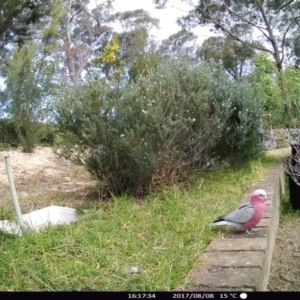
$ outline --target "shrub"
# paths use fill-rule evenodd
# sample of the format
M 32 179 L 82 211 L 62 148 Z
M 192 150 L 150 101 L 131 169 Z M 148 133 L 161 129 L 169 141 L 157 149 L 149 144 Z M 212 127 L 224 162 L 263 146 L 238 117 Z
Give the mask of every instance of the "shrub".
M 13 121 L 9 119 L 0 119 L 0 148 L 3 149 L 11 147 L 17 147 L 19 143 L 18 135 L 17 135 Z
M 6 78 L 5 82 L 6 86 L 1 99 L 4 105 L 6 113 L 11 116 L 14 123 L 17 135 L 24 152 L 32 152 L 35 146 L 40 142 L 41 133 L 41 127 L 39 122 L 43 120 L 47 111 L 44 107 L 47 107 L 53 91 L 54 83 L 52 82 L 54 69 L 52 61 L 47 59 L 43 50 L 43 45 L 32 41 L 23 45 L 18 49 L 12 49 L 11 58 L 6 65 Z
M 41 127 L 39 122 L 32 120 L 32 116 L 28 116 L 32 113 L 28 113 L 30 112 L 24 110 L 22 113 L 22 121 L 18 120 L 14 122 L 16 130 L 17 133 L 24 152 L 28 153 L 32 153 L 36 145 L 40 143 L 40 139 L 42 134 L 42 127 Z
M 226 143 L 243 150 L 251 141 L 249 130 L 256 127 L 260 112 L 258 111 L 252 127 L 250 122 L 256 112 L 247 112 L 247 101 L 255 101 L 248 95 L 249 91 L 244 84 L 237 88 L 237 84 L 231 82 L 223 71 L 213 64 L 192 65 L 190 62 L 178 60 L 164 63 L 144 77 L 140 77 L 123 88 L 109 87 L 100 81 L 90 82 L 84 86 L 74 88 L 66 93 L 58 108 L 59 115 L 57 119 L 62 133 L 62 155 L 85 165 L 89 171 L 104 182 L 111 191 L 118 194 L 125 192 L 143 194 L 148 191 L 151 185 L 159 182 L 185 178 L 191 170 L 213 167 L 220 161 L 213 150 L 217 150 L 222 136 Z M 230 132 L 226 131 L 228 124 L 233 117 L 236 105 L 239 105 L 237 112 L 241 122 L 232 121 Z M 245 144 L 234 136 L 241 131 L 240 137 L 247 137 Z M 244 124 L 248 126 L 245 132 L 241 129 Z
M 54 124 L 44 123 L 40 123 L 41 129 L 40 143 L 45 146 L 51 146 L 55 144 L 56 137 L 59 133 L 58 126 Z
M 215 149 L 216 154 L 230 162 L 237 162 L 246 161 L 255 158 L 260 154 L 262 150 L 261 135 L 259 130 L 261 125 L 261 119 L 263 111 L 263 103 L 254 97 L 254 92 L 246 82 L 240 82 L 235 84 L 224 82 L 214 86 L 215 103 L 221 108 L 225 109 L 226 114 L 225 121 L 222 125 L 221 130 L 221 137 Z
M 273 127 L 296 127 L 300 125 L 299 119 L 300 105 L 300 70 L 290 66 L 286 66 L 283 70 L 279 71 L 278 70 L 274 61 L 273 61 L 265 54 L 259 53 L 254 60 L 254 65 L 252 77 L 252 83 L 256 97 L 262 100 L 264 104 L 265 113 L 270 116 L 270 122 Z

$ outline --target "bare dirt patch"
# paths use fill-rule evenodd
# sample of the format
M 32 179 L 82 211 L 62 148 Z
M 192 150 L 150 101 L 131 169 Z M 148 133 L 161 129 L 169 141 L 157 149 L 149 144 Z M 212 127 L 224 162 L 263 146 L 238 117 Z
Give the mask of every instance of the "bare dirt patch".
M 96 182 L 92 180 L 88 172 L 81 166 L 74 165 L 69 161 L 55 154 L 50 147 L 37 147 L 33 153 L 23 153 L 20 149 L 0 152 L 1 161 L 0 166 L 0 215 L 11 211 L 13 215 L 13 206 L 10 193 L 4 157 L 9 156 L 16 188 L 22 212 L 27 213 L 33 210 L 52 205 L 60 205 L 64 206 L 75 207 L 83 203 L 87 199 L 89 192 L 96 192 Z
M 300 291 L 300 214 L 293 213 L 293 214 L 287 216 L 280 222 L 273 255 L 268 288 L 269 291 Z M 291 146 L 283 149 L 278 149 L 268 152 L 282 159 L 291 153 Z M 280 205 L 287 205 L 287 203 L 283 203 Z M 287 197 L 289 202 L 289 194 Z
M 300 291 L 300 216 L 294 216 L 289 218 L 280 224 L 274 250 L 270 276 L 268 288 L 269 291 Z

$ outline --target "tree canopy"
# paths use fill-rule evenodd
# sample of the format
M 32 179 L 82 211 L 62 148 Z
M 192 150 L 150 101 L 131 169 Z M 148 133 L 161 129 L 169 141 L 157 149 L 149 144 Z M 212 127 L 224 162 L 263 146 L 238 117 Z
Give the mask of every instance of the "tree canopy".
M 0 46 L 2 47 L 10 42 L 16 42 L 20 45 L 24 43 L 27 38 L 33 33 L 31 29 L 31 25 L 35 24 L 40 21 L 41 18 L 49 14 L 50 9 L 53 2 L 53 0 L 13 0 L 15 1 L 7 0 L 2 0 L 0 4 Z
M 188 0 L 183 0 L 191 4 L 191 9 L 187 15 L 178 20 L 179 24 L 186 28 L 191 28 L 204 25 L 211 25 L 214 32 L 221 32 L 244 45 L 258 51 L 265 52 L 272 56 L 278 69 L 282 69 L 284 60 L 290 55 L 295 55 L 299 54 L 292 49 L 299 43 L 294 43 L 295 38 L 300 36 L 297 32 L 299 28 L 299 16 L 300 1 L 296 0 L 280 0 L 282 1 L 271 0 L 201 0 L 193 2 Z M 168 2 L 172 3 L 172 0 L 153 0 L 158 8 L 162 8 Z
M 213 59 L 214 61 L 222 63 L 225 70 L 232 76 L 234 80 L 238 80 L 243 77 L 246 76 L 249 71 L 250 65 L 255 53 L 253 49 L 242 44 L 236 41 L 229 37 L 218 36 L 216 37 L 211 37 L 205 40 L 201 46 L 198 52 L 201 58 L 206 61 Z

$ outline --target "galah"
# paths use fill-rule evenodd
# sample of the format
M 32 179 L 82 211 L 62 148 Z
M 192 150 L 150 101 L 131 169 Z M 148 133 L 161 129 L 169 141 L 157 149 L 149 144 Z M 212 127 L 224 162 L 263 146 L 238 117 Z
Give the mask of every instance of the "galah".
M 225 215 L 219 217 L 209 226 L 222 226 L 220 225 L 232 226 L 236 229 L 242 230 L 246 230 L 246 234 L 249 234 L 253 232 L 252 228 L 260 222 L 263 217 L 265 209 L 265 201 L 267 198 L 267 194 L 265 190 L 261 189 L 257 189 L 251 194 L 250 204 L 241 207 Z

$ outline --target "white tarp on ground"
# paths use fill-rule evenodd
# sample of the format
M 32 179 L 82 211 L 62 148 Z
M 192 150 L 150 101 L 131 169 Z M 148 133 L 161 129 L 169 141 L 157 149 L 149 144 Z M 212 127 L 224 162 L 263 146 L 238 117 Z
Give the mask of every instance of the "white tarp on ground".
M 71 208 L 52 205 L 26 214 L 22 215 L 25 227 L 38 231 L 50 225 L 70 224 L 72 222 L 76 220 L 76 209 Z M 6 220 L 0 220 L 0 230 L 7 233 L 14 234 L 22 235 L 21 228 L 17 222 L 13 222 Z

